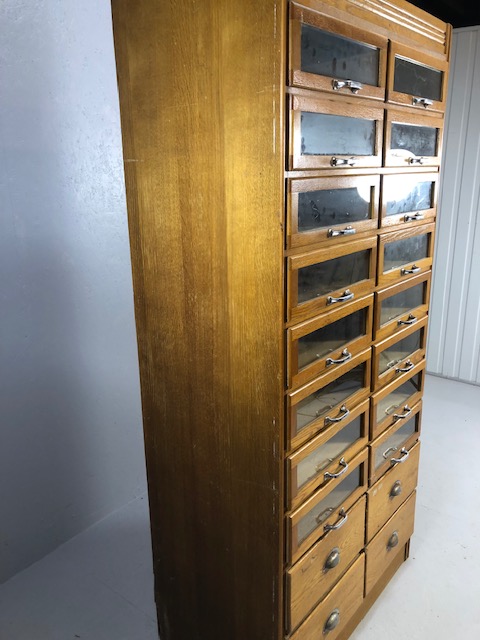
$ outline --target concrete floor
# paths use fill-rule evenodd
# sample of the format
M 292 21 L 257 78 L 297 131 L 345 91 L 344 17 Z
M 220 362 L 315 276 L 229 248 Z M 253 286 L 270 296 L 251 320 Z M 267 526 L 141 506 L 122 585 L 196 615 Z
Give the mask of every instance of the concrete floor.
M 480 452 L 480 388 L 428 376 L 424 399 L 421 466 L 417 502 L 415 534 L 412 539 L 410 559 L 401 568 L 353 635 L 350 640 L 446 640 L 456 636 L 468 640 L 480 639 L 480 463 L 476 460 Z M 144 497 L 131 503 L 62 546 L 54 552 L 0 587 L 0 640 L 157 640 L 149 534 L 147 501 Z

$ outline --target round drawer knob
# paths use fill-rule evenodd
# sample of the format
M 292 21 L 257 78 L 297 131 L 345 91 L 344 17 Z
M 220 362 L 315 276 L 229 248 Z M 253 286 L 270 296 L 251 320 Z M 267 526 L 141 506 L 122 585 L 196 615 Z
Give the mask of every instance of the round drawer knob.
M 327 619 L 324 628 L 324 633 L 327 633 L 335 629 L 339 623 L 340 619 L 340 612 L 338 609 L 334 609 Z
M 390 492 L 390 497 L 393 498 L 399 496 L 402 492 L 402 485 L 400 481 L 396 481 L 393 485 Z
M 327 558 L 325 562 L 324 568 L 326 571 L 334 568 L 339 564 L 340 560 L 340 551 L 338 548 L 334 548 L 330 553 Z
M 390 537 L 387 544 L 387 549 L 391 549 L 397 546 L 399 542 L 398 532 L 394 531 Z

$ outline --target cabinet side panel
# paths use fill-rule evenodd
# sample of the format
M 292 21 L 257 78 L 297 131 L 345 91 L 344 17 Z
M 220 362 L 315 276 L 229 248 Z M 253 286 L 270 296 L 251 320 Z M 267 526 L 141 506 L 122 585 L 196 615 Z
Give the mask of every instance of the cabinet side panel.
M 162 640 L 234 640 L 279 638 L 281 626 L 282 473 L 283 311 L 283 87 L 284 0 L 220 0 L 112 0 L 120 97 L 135 299 L 159 628 Z

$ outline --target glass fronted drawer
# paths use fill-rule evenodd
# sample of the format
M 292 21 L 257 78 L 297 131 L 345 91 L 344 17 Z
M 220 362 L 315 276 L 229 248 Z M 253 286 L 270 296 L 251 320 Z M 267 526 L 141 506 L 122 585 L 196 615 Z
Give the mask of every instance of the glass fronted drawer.
M 430 293 L 431 271 L 410 278 L 406 281 L 395 284 L 376 293 L 376 299 L 374 319 L 374 339 L 378 341 L 383 340 L 402 331 L 407 326 L 411 326 L 427 316 L 429 303 Z
M 409 458 L 409 452 L 412 447 L 417 441 L 420 434 L 421 426 L 421 414 L 422 402 L 420 401 L 413 409 L 409 417 L 403 421 L 399 421 L 376 439 L 370 446 L 370 485 L 376 482 L 383 474 L 396 465 L 404 464 Z M 401 492 L 401 486 L 396 490 Z
M 383 176 L 381 215 L 381 227 L 387 227 L 407 224 L 410 225 L 433 221 L 436 215 L 437 195 L 438 173 L 417 173 L 411 174 L 387 175 Z
M 287 505 L 289 509 L 296 507 L 318 488 L 328 483 L 331 477 L 339 477 L 347 472 L 350 462 L 368 443 L 369 427 L 369 403 L 368 398 L 352 410 L 345 420 L 338 423 L 332 423 L 323 431 L 294 453 L 287 457 L 286 473 L 287 483 Z
M 441 112 L 445 111 L 447 87 L 447 73 L 448 63 L 444 60 L 422 53 L 409 47 L 392 42 L 390 49 L 388 84 L 388 102 L 416 107 L 421 110 L 436 111 Z
M 332 93 L 375 98 L 383 101 L 385 97 L 387 39 L 378 35 L 295 5 L 290 4 L 290 40 L 289 81 L 292 86 L 316 89 Z
M 370 293 L 375 284 L 377 237 L 372 237 L 331 248 L 321 249 L 300 255 L 290 256 L 287 260 L 287 278 L 288 298 L 287 323 L 298 322 L 325 311 L 331 311 L 359 297 Z
M 357 234 L 378 228 L 378 204 L 380 188 L 380 176 L 349 176 L 345 177 L 302 179 L 288 180 L 287 249 L 324 241 L 334 245 L 339 242 L 349 242 Z
M 354 167 L 380 167 L 382 160 L 383 109 L 356 105 L 346 102 L 323 99 L 314 99 L 291 95 L 291 112 L 289 169 L 339 168 L 345 170 Z
M 343 522 L 347 520 L 346 512 L 366 490 L 368 477 L 368 450 L 364 449 L 351 462 L 345 474 L 339 477 L 334 477 L 324 486 L 318 490 L 305 502 L 297 509 L 287 515 L 287 563 L 295 562 L 307 551 L 309 547 L 333 528 L 340 528 Z
M 370 366 L 371 350 L 370 347 L 347 362 L 341 375 L 334 371 L 325 374 L 297 390 L 287 394 L 287 449 L 292 450 L 304 443 L 319 432 L 323 431 L 332 425 L 347 421 L 352 410 L 360 403 L 368 397 L 370 390 Z
M 371 402 L 370 438 L 375 439 L 380 433 L 393 426 L 408 419 L 412 413 L 412 409 L 421 398 L 423 392 L 425 372 L 425 359 L 413 367 L 407 378 L 403 378 L 399 380 L 395 380 L 371 396 Z
M 327 314 L 323 314 L 317 317 L 287 329 L 287 360 L 288 382 L 289 388 L 298 386 L 328 370 L 336 370 L 340 373 L 343 365 L 365 348 L 370 345 L 372 336 L 373 304 L 373 294 L 349 303 Z
M 434 231 L 435 224 L 428 224 L 401 231 L 394 231 L 388 234 L 380 235 L 379 240 L 379 261 L 377 281 L 378 286 L 384 286 L 398 280 L 404 279 L 431 269 L 433 257 Z
M 375 345 L 373 349 L 373 373 L 372 377 L 373 387 L 375 391 L 388 384 L 393 380 L 398 379 L 410 372 L 425 356 L 427 327 L 427 316 L 412 325 L 404 327 L 402 331 Z
M 423 166 L 438 166 L 440 163 L 444 122 L 443 118 L 399 111 L 389 109 L 387 113 L 385 140 L 385 166 L 390 167 Z

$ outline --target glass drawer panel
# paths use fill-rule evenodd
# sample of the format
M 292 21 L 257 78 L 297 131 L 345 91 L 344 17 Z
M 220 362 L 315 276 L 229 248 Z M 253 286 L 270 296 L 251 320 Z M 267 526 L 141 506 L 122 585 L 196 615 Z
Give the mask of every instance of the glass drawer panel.
M 298 302 L 302 303 L 333 291 L 340 289 L 369 278 L 370 251 L 364 250 L 298 269 Z
M 306 24 L 302 24 L 301 31 L 301 71 L 346 80 L 353 80 L 378 87 L 379 49 L 317 28 Z
M 384 184 L 384 197 L 386 200 L 386 216 L 425 210 L 433 208 L 434 202 L 435 183 L 430 181 L 422 182 L 418 181 L 412 182 L 406 176 L 403 181 L 396 184 L 389 182 Z
M 443 72 L 421 64 L 410 61 L 401 57 L 396 56 L 394 68 L 394 91 L 438 101 L 442 101 Z
M 425 303 L 426 297 L 427 281 L 404 290 L 394 295 L 384 299 L 381 303 L 380 320 L 380 326 L 403 315 L 409 311 L 418 307 Z
M 376 131 L 376 121 L 360 118 L 309 112 L 301 112 L 301 155 L 325 155 L 332 156 L 336 155 L 367 156 L 375 155 Z
M 381 374 L 401 363 L 405 361 L 408 356 L 421 348 L 422 338 L 422 328 L 399 341 L 379 354 L 379 374 Z
M 355 187 L 351 188 L 321 190 L 299 193 L 298 200 L 298 232 L 306 232 L 336 225 L 369 220 L 371 216 L 371 189 L 367 188 L 364 192 Z
M 362 437 L 362 422 L 363 416 L 359 416 L 329 440 L 314 451 L 297 465 L 297 491 L 301 488 L 342 454 L 348 450 L 354 443 Z
M 298 543 L 300 544 L 332 514 L 346 499 L 350 495 L 358 488 L 362 485 L 361 478 L 361 467 L 354 470 L 341 482 L 322 500 L 298 522 L 297 528 L 298 534 Z
M 400 150 L 407 153 L 408 155 L 433 157 L 437 155 L 438 129 L 430 127 L 399 123 L 394 122 L 391 126 L 391 138 L 390 145 L 391 153 L 394 154 Z
M 296 432 L 299 432 L 319 417 L 326 415 L 333 407 L 343 402 L 349 397 L 364 387 L 365 382 L 365 370 L 366 364 L 363 363 L 333 381 L 329 384 L 308 396 L 297 404 L 295 408 L 296 414 Z
M 365 308 L 317 330 L 303 337 L 298 340 L 298 370 L 326 356 L 345 344 L 366 334 L 367 318 L 367 309 Z
M 416 431 L 416 427 L 418 416 L 417 414 L 397 430 L 379 446 L 375 450 L 375 470 L 377 470 L 385 461 L 390 459 L 395 451 L 399 451 L 402 447 Z
M 428 257 L 428 252 L 429 238 L 427 234 L 422 234 L 385 244 L 384 253 L 384 272 L 397 268 L 407 263 L 415 262 Z
M 379 401 L 377 411 L 377 425 L 387 417 L 397 413 L 400 408 L 400 413 L 402 413 L 402 409 L 411 395 L 419 391 L 421 387 L 421 378 L 420 374 L 416 374 L 396 389 Z

